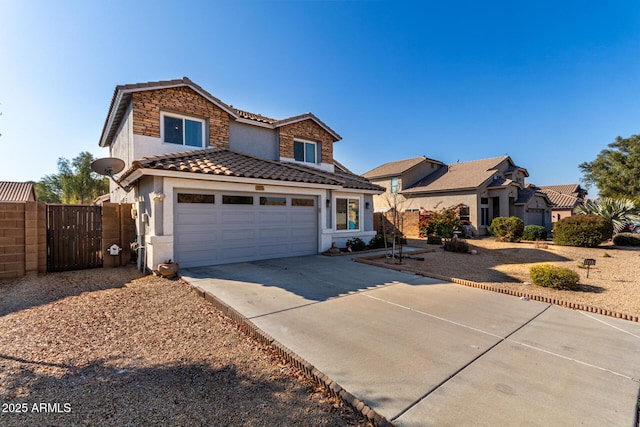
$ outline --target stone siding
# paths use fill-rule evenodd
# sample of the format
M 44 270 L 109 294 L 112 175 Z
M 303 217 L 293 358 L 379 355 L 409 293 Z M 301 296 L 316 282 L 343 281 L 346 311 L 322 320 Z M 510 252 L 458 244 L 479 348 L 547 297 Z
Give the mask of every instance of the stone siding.
M 294 139 L 297 138 L 317 142 L 321 144 L 321 162 L 333 164 L 333 145 L 334 139 L 328 132 L 311 119 L 285 125 L 279 128 L 279 141 L 280 157 L 290 158 L 294 158 Z
M 160 115 L 161 111 L 186 115 L 206 120 L 208 128 L 209 145 L 229 148 L 229 114 L 224 111 L 188 87 L 178 87 L 137 92 L 132 94 L 133 110 L 133 134 L 160 138 L 161 134 L 160 125 Z

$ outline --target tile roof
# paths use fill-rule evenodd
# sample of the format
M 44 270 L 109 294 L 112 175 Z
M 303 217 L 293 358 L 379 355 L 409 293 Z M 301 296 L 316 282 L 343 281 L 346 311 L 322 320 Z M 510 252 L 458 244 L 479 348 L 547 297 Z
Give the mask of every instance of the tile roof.
M 566 184 L 562 185 L 555 185 L 539 186 L 543 190 L 551 190 L 559 193 L 570 194 L 578 193 L 582 190 L 578 184 Z
M 231 177 L 259 179 L 334 186 L 340 186 L 345 188 L 378 191 L 384 191 L 381 187 L 370 183 L 367 179 L 343 170 L 338 170 L 334 173 L 327 172 L 316 168 L 285 162 L 264 159 L 222 148 L 215 147 L 208 149 L 146 157 L 133 162 L 132 166 L 121 176 L 119 180 L 124 180 L 139 169 L 152 169 Z
M 376 178 L 380 178 L 393 175 L 399 175 L 418 165 L 424 161 L 428 161 L 444 165 L 442 162 L 428 158 L 423 156 L 413 158 L 396 161 L 388 162 L 369 171 L 364 173 L 363 176 L 370 179 Z
M 278 120 L 271 118 L 266 117 L 259 114 L 256 114 L 237 109 L 232 107 L 236 113 L 238 117 L 246 119 L 269 124 L 273 124 L 277 122 Z
M 495 175 L 498 167 L 502 162 L 507 161 L 512 162 L 509 156 L 503 156 L 494 158 L 457 163 L 443 167 L 419 181 L 411 187 L 401 192 L 404 194 L 447 191 L 469 188 L 477 188 Z M 510 180 L 504 180 L 491 185 L 508 185 Z
M 306 120 L 312 120 L 329 133 L 337 141 L 342 139 L 340 135 L 311 113 L 307 113 L 279 120 L 235 108 L 223 102 L 195 83 L 186 76 L 181 79 L 168 80 L 153 82 L 119 85 L 115 89 L 100 139 L 99 145 L 103 147 L 110 145 L 115 137 L 120 124 L 129 105 L 132 93 L 148 90 L 155 90 L 186 86 L 190 88 L 229 114 L 232 119 L 245 119 L 260 124 L 266 124 L 275 128 L 288 124 Z
M 0 201 L 18 202 L 29 201 L 34 201 L 36 200 L 34 183 L 28 182 L 18 182 L 0 181 Z
M 540 190 L 546 194 L 556 208 L 567 209 L 572 209 L 583 203 L 587 194 L 586 190 L 581 188 L 579 184 L 566 184 L 564 185 L 559 185 L 539 186 Z
M 565 209 L 573 209 L 584 201 L 584 200 L 573 195 L 560 193 L 549 189 L 541 190 L 546 194 L 549 199 L 556 208 Z

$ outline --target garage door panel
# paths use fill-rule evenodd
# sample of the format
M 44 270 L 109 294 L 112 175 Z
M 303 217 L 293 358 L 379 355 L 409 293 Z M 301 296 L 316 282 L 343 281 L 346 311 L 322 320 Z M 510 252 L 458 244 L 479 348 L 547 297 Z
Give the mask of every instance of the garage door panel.
M 176 261 L 185 267 L 220 264 L 281 257 L 317 254 L 318 222 L 318 215 L 316 207 L 290 206 L 291 196 L 275 195 L 273 197 L 287 198 L 287 206 L 263 205 L 234 205 L 191 203 L 176 203 L 174 214 L 174 240 Z M 216 195 L 216 202 L 222 201 L 222 197 Z
M 218 223 L 217 215 L 213 213 L 206 213 L 204 214 L 192 214 L 180 215 L 178 222 L 175 223 L 178 225 L 183 225 L 188 226 L 194 224 L 214 224 Z
M 223 244 L 233 244 L 239 242 L 243 242 L 247 240 L 252 240 L 257 238 L 257 230 L 253 229 L 243 228 L 232 228 L 234 229 L 220 230 L 220 239 Z
M 221 214 L 221 223 L 226 224 L 237 224 L 241 225 L 254 224 L 256 221 L 256 213 L 251 211 L 241 210 L 237 209 L 231 210 L 224 210 Z M 249 207 L 245 209 L 253 209 L 253 207 Z

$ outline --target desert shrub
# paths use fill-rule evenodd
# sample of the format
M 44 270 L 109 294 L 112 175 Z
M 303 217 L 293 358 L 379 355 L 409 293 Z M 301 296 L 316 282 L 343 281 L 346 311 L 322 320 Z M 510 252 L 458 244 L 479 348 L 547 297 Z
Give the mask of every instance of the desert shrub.
M 366 245 L 363 240 L 357 237 L 353 237 L 355 238 L 349 239 L 346 243 L 347 247 L 351 247 L 352 251 L 362 251 L 366 249 Z
M 536 225 L 528 225 L 524 227 L 522 239 L 531 241 L 540 240 L 547 240 L 547 231 L 544 226 Z
M 612 228 L 610 223 L 603 217 L 596 215 L 578 215 L 564 218 L 555 223 L 553 230 L 553 240 L 555 244 L 566 246 L 591 247 L 595 247 L 606 241 L 612 237 Z
M 444 243 L 444 250 L 447 251 L 459 253 L 469 253 L 469 245 L 465 240 L 461 239 L 450 239 Z
M 530 268 L 530 275 L 533 283 L 539 286 L 547 287 L 557 289 L 566 289 L 575 290 L 580 279 L 579 274 L 567 268 L 556 266 L 549 264 L 543 264 L 541 265 L 535 265 Z
M 640 235 L 632 233 L 618 233 L 613 238 L 613 244 L 621 246 L 640 246 Z
M 440 245 L 442 244 L 442 239 L 440 236 L 430 235 L 428 236 L 427 237 L 427 244 L 431 244 Z
M 494 235 L 498 241 L 519 242 L 522 237 L 524 229 L 524 222 L 520 218 L 512 216 L 513 217 L 498 217 L 493 219 L 491 226 Z

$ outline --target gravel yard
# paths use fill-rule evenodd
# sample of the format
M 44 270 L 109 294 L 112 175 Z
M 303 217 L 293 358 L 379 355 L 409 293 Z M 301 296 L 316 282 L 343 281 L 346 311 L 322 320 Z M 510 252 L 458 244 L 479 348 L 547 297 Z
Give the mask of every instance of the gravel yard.
M 0 282 L 0 400 L 2 407 L 0 426 L 59 425 L 124 426 L 128 425 L 323 426 L 369 425 L 364 418 L 329 395 L 272 351 L 243 334 L 235 324 L 221 314 L 183 282 L 150 276 L 142 277 L 134 268 L 98 269 L 59 273 Z
M 403 267 L 411 271 L 456 278 L 478 282 L 496 289 L 505 289 L 599 308 L 633 316 L 640 316 L 640 250 L 636 248 L 618 248 L 608 244 L 595 248 L 585 248 L 554 245 L 550 243 L 543 247 L 538 247 L 530 242 L 514 243 L 498 242 L 491 238 L 467 240 L 471 249 L 477 251 L 476 255 L 447 252 L 437 245 L 423 245 L 432 252 L 419 254 L 424 260 L 403 259 Z M 581 277 L 579 291 L 549 289 L 531 284 L 529 269 L 533 264 L 548 263 L 565 267 L 577 272 Z M 596 260 L 596 265 L 590 268 L 587 279 L 587 269 L 579 266 L 586 257 Z M 376 263 L 383 266 L 388 266 L 388 260 L 378 259 Z

